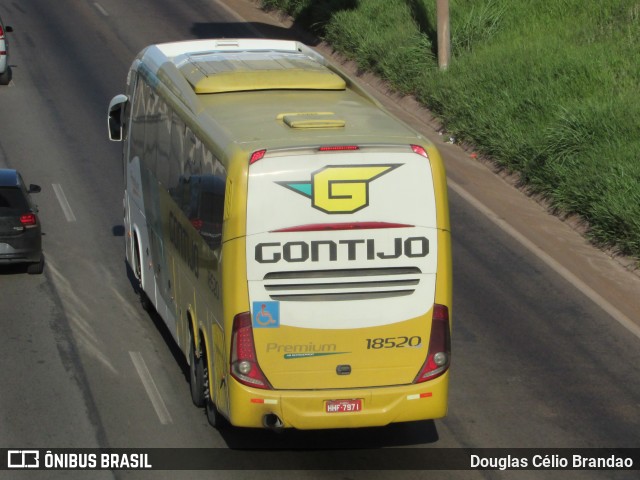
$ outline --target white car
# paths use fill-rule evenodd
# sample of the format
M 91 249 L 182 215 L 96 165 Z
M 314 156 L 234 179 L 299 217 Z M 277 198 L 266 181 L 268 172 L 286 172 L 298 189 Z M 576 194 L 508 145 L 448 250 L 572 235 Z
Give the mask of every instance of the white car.
M 5 34 L 13 31 L 12 27 L 8 26 L 5 27 L 3 23 L 0 17 L 0 85 L 7 85 L 11 78 L 11 71 L 10 67 L 8 63 L 8 43 L 6 39 Z

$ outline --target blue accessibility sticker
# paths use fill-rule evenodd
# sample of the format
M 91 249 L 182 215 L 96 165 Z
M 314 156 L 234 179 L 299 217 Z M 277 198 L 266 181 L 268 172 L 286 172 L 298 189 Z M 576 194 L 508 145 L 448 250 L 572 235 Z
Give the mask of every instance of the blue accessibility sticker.
M 276 328 L 280 326 L 279 309 L 279 302 L 275 301 L 264 301 L 260 302 L 253 302 L 253 321 L 252 323 L 254 328 Z

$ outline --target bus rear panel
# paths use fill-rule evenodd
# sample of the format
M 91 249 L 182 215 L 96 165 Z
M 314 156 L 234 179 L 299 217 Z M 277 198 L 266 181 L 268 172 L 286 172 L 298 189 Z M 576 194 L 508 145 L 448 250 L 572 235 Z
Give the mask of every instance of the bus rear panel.
M 246 239 L 247 283 L 256 368 L 261 370 L 264 382 L 257 391 L 255 385 L 239 376 L 232 387 L 247 399 L 248 408 L 231 411 L 233 423 L 254 425 L 260 416 L 276 415 L 285 427 L 306 428 L 383 425 L 393 422 L 443 417 L 447 412 L 447 370 L 450 354 L 448 308 L 435 302 L 438 267 L 439 234 L 435 193 L 429 160 L 424 149 L 409 145 L 341 145 L 269 152 L 249 167 Z M 439 342 L 432 342 L 434 315 L 447 324 L 438 330 Z M 430 354 L 437 357 L 432 368 L 424 368 Z

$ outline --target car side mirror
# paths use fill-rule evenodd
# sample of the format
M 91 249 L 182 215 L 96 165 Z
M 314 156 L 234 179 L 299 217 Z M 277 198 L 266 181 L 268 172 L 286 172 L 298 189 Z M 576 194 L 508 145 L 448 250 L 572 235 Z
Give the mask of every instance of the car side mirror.
M 37 193 L 41 192 L 41 187 L 38 185 L 34 184 L 30 184 L 29 187 L 28 193 Z
M 7 32 L 10 33 L 14 31 L 12 27 L 8 25 L 6 25 L 4 29 L 6 33 Z

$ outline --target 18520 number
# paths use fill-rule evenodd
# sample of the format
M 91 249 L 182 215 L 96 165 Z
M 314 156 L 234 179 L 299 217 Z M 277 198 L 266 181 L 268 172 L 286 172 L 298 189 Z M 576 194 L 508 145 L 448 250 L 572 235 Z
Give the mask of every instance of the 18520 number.
M 367 349 L 398 348 L 421 346 L 422 340 L 420 336 L 414 336 L 410 337 L 402 336 L 397 337 L 381 338 L 370 338 L 366 339 L 367 343 Z

